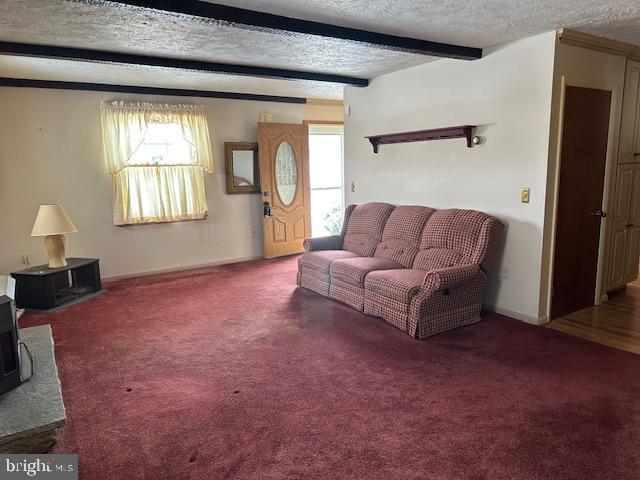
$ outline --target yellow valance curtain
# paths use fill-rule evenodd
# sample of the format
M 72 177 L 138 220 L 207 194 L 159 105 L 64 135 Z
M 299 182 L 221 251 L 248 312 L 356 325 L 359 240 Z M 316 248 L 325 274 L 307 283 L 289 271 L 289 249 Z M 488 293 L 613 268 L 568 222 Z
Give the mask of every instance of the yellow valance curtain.
M 207 210 L 204 183 L 204 173 L 214 172 L 210 135 L 205 114 L 201 107 L 193 105 L 175 105 L 140 103 L 108 102 L 102 104 L 101 112 L 105 161 L 107 172 L 114 177 L 114 189 L 113 216 L 115 225 L 176 221 L 206 218 Z M 132 156 L 143 145 L 148 129 L 151 124 L 174 124 L 179 125 L 183 139 L 192 146 L 190 155 L 173 161 L 171 165 L 154 164 L 153 162 L 141 163 L 139 158 L 133 162 Z
M 209 131 L 206 117 L 202 108 L 195 105 L 175 105 L 144 103 L 104 102 L 101 109 L 103 133 L 104 153 L 108 173 L 113 175 L 127 166 L 127 162 L 144 140 L 145 134 L 150 123 L 174 123 L 180 125 L 185 140 L 195 146 L 195 154 L 189 159 L 184 159 L 184 163 L 199 166 L 209 173 L 214 172 L 213 161 Z

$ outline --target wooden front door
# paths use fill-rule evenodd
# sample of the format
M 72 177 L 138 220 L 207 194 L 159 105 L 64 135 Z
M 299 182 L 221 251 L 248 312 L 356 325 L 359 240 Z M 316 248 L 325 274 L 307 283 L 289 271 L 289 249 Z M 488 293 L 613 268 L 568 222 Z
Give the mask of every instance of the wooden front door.
M 258 123 L 260 173 L 263 209 L 264 254 L 267 259 L 303 252 L 303 240 L 311 234 L 309 170 L 308 159 L 308 126 L 303 124 Z
M 557 214 L 551 310 L 551 319 L 594 305 L 601 220 L 606 215 L 602 210 L 604 181 L 610 114 L 611 92 L 604 90 L 567 86 L 565 94 L 565 101 Z

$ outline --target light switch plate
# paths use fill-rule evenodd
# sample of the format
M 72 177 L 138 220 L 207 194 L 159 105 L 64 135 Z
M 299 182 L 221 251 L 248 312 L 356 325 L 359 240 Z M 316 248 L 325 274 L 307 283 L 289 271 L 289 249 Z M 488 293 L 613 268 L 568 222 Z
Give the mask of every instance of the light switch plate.
M 529 203 L 530 199 L 530 188 L 526 187 L 523 187 L 521 190 L 521 203 Z

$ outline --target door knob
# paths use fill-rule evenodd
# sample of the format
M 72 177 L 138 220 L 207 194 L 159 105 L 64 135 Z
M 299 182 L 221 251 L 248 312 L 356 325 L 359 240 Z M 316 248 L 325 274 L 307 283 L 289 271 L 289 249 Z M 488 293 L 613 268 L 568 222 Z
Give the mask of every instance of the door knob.
M 598 210 L 592 214 L 597 217 L 604 218 L 607 216 L 607 213 L 601 210 Z

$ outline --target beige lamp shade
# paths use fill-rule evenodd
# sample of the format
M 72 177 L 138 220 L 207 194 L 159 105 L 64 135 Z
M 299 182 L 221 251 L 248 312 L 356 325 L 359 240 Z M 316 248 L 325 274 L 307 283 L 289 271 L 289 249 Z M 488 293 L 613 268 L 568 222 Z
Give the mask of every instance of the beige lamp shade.
M 40 205 L 39 210 L 30 236 L 43 236 L 77 232 L 77 228 L 71 220 L 61 204 L 53 205 Z

